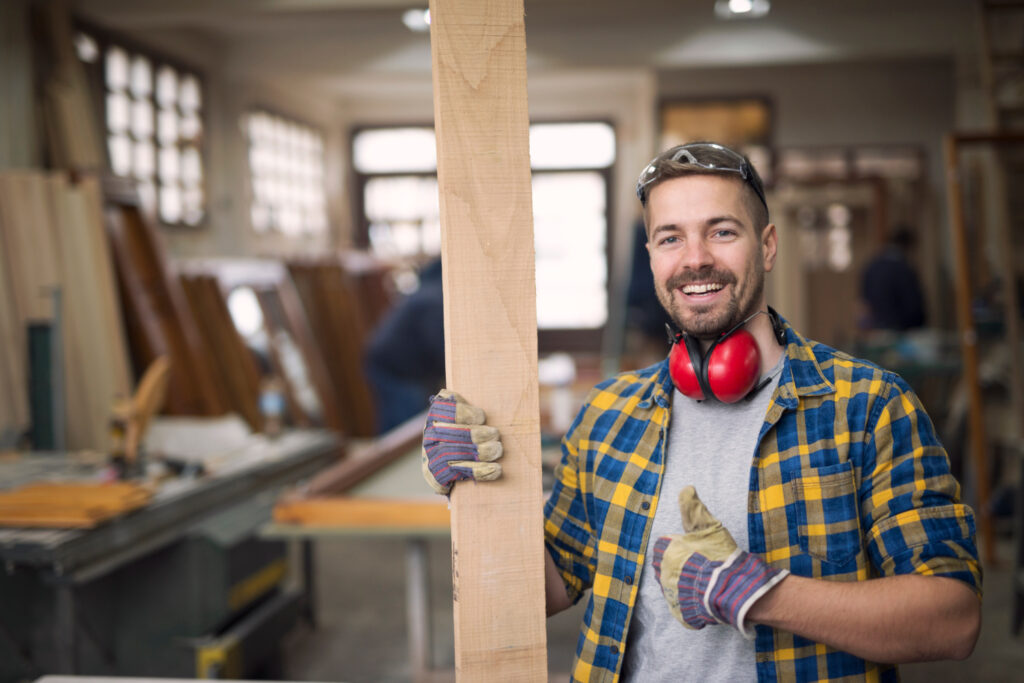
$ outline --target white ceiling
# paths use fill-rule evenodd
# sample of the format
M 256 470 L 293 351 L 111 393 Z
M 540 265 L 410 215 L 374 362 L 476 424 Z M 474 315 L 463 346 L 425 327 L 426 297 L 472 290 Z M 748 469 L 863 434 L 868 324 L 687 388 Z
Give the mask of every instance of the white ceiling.
M 760 20 L 722 21 L 715 18 L 711 0 L 525 0 L 528 65 L 531 70 L 616 67 L 665 69 L 934 57 L 971 56 L 977 31 L 974 4 L 968 0 L 773 0 L 770 15 Z M 96 23 L 122 32 L 166 39 L 168 35 L 188 36 L 222 55 L 227 72 L 252 72 L 341 93 L 355 81 L 417 78 L 430 70 L 429 36 L 410 32 L 400 21 L 405 9 L 427 6 L 423 0 L 78 0 L 73 3 L 78 13 Z

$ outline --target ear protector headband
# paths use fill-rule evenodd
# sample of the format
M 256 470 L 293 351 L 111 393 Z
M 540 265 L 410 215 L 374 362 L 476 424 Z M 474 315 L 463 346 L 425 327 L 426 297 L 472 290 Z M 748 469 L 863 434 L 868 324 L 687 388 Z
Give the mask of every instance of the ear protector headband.
M 669 359 L 670 374 L 677 389 L 684 395 L 695 400 L 715 399 L 725 403 L 734 403 L 755 394 L 770 382 L 770 378 L 758 383 L 760 367 L 760 352 L 754 336 L 742 327 L 757 315 L 764 313 L 770 316 L 774 335 L 780 345 L 785 344 L 785 329 L 776 312 L 769 307 L 768 311 L 758 311 L 739 323 L 716 339 L 704 354 L 701 350 L 699 340 L 684 333 L 678 332 L 667 326 L 672 347 Z

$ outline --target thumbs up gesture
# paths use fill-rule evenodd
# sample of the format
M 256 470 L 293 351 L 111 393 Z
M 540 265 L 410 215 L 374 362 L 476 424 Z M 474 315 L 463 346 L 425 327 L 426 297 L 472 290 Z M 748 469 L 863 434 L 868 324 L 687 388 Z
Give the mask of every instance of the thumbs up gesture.
M 753 638 L 753 630 L 747 628 L 744 618 L 752 605 L 789 574 L 788 570 L 771 568 L 757 556 L 739 549 L 731 534 L 700 500 L 693 486 L 687 486 L 679 493 L 679 503 L 684 533 L 664 536 L 655 542 L 653 565 L 668 605 L 675 617 L 687 628 L 700 629 L 710 624 L 732 624 L 748 639 Z

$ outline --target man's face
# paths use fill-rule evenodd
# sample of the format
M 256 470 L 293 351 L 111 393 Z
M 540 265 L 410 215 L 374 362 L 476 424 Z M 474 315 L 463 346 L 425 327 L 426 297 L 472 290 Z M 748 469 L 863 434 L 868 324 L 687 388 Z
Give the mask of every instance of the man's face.
M 764 274 L 773 268 L 776 251 L 776 235 L 774 225 L 769 225 L 762 231 L 756 230 L 744 201 L 742 180 L 716 175 L 691 175 L 663 181 L 652 189 L 648 201 L 648 249 L 658 299 L 680 330 L 700 339 L 713 339 L 764 307 Z

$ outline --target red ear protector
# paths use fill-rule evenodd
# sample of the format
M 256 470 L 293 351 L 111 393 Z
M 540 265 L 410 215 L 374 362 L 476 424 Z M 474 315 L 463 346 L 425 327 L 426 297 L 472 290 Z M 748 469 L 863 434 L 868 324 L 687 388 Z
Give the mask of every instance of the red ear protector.
M 726 332 L 713 342 L 706 354 L 702 353 L 697 339 L 669 328 L 670 341 L 673 345 L 670 353 L 669 366 L 671 376 L 676 387 L 683 395 L 696 400 L 704 400 L 710 397 L 725 403 L 734 403 L 754 394 L 769 383 L 770 378 L 758 383 L 760 367 L 760 352 L 754 336 L 742 327 L 754 317 L 766 311 L 758 311 Z M 773 309 L 769 308 L 768 312 L 776 340 L 782 345 L 785 340 L 784 326 Z

